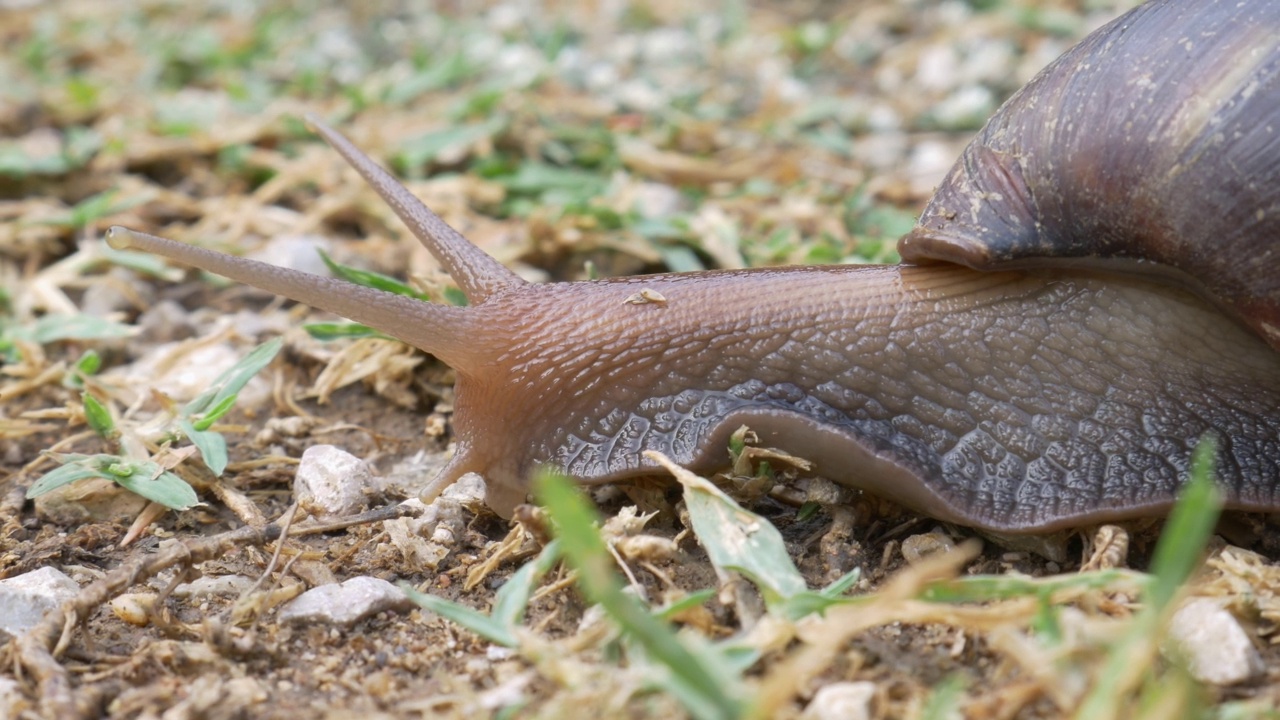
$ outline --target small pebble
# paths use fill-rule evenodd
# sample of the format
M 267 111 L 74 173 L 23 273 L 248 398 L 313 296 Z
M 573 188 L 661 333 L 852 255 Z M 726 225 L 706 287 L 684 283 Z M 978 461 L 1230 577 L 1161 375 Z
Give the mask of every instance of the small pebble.
M 938 532 L 930 532 L 910 536 L 903 540 L 901 550 L 903 557 L 909 564 L 914 565 L 933 555 L 954 550 L 955 544 L 950 538 Z
M 675 214 L 681 210 L 685 201 L 684 195 L 673 186 L 661 183 L 651 182 L 639 183 L 634 190 L 635 194 L 634 205 L 642 216 L 664 218 Z
M 442 497 L 451 499 L 464 506 L 474 506 L 478 503 L 483 503 L 486 491 L 483 477 L 476 473 L 466 473 L 441 493 Z
M 446 489 L 428 505 L 415 498 L 405 501 L 404 505 L 423 509 L 419 516 L 386 521 L 383 526 L 388 530 L 392 542 L 413 565 L 423 565 L 434 570 L 466 532 L 467 518 L 463 512 L 464 508 L 477 512 L 484 506 L 485 485 L 482 478 L 474 473 L 467 473 Z
M 158 595 L 154 593 L 127 593 L 114 598 L 110 603 L 111 610 L 118 618 L 129 624 L 140 627 L 147 625 L 155 607 Z
M 430 506 L 424 506 L 422 502 L 416 498 L 412 498 L 401 504 L 410 507 L 425 508 L 421 516 L 399 518 L 385 521 L 383 526 L 387 533 L 390 543 L 398 549 L 411 568 L 418 569 L 426 568 L 434 571 L 448 555 L 453 544 L 442 544 L 433 540 L 428 540 L 423 536 L 430 535 L 434 537 L 439 528 L 440 515 L 438 510 L 439 500 Z
M 1217 685 L 1231 685 L 1258 678 L 1265 670 L 1262 659 L 1250 640 L 1249 635 L 1232 615 L 1217 602 L 1208 598 L 1193 598 L 1184 603 L 1171 619 L 1168 634 L 1176 650 L 1170 654 L 1184 658 L 1192 675 L 1200 681 Z
M 19 635 L 36 626 L 47 612 L 74 598 L 79 590 L 79 585 L 67 575 L 52 567 L 44 567 L 37 570 L 0 581 L 0 629 L 14 635 Z
M 112 481 L 99 478 L 88 478 L 55 489 L 35 498 L 35 510 L 39 518 L 57 525 L 71 526 L 97 522 L 127 524 L 133 521 L 148 503 L 146 499 L 121 487 Z
M 317 516 L 344 516 L 358 513 L 366 502 L 365 490 L 371 485 L 372 474 L 367 464 L 362 460 L 332 445 L 318 445 L 308 448 L 303 454 L 294 480 L 294 496 L 302 508 Z
M 279 620 L 283 623 L 303 623 L 316 622 L 342 626 L 349 626 L 363 619 L 383 611 L 408 609 L 412 604 L 404 592 L 387 581 L 362 575 L 339 584 L 324 585 L 308 591 L 283 606 L 279 614 Z
M 876 690 L 873 682 L 838 682 L 823 687 L 818 690 L 802 714 L 802 720 L 864 720 L 872 717 L 871 704 L 875 696 Z
M 516 655 L 515 651 L 511 648 L 503 647 L 495 645 L 490 645 L 486 650 L 486 657 L 489 661 L 493 662 L 510 659 Z
M 225 576 L 204 576 L 187 583 L 180 584 L 173 591 L 173 597 L 200 599 L 219 596 L 237 596 L 253 584 L 254 579 L 241 575 L 227 575 Z

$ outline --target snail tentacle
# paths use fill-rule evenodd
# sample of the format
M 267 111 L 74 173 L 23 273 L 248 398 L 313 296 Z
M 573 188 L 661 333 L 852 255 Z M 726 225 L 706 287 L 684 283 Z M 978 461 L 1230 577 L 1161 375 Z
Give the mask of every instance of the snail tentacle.
M 419 241 L 442 264 L 472 304 L 480 303 L 497 292 L 524 284 L 524 280 L 471 242 L 445 222 L 383 168 L 356 147 L 345 137 L 325 124 L 313 114 L 307 114 L 307 124 L 356 169 L 405 224 Z
M 480 319 L 478 309 L 457 307 L 425 302 L 348 282 L 238 257 L 116 226 L 107 231 L 106 240 L 114 249 L 138 249 L 185 263 L 365 324 L 434 355 L 454 367 L 466 367 L 475 364 L 478 353 L 473 342 Z

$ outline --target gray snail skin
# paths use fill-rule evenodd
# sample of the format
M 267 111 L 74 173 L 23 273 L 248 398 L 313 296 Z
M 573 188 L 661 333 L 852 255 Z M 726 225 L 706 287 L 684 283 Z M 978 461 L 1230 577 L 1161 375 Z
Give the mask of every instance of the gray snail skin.
M 468 471 L 485 476 L 490 506 L 507 516 L 526 496 L 530 477 L 539 465 L 557 468 L 588 484 L 655 473 L 648 449 L 701 473 L 725 467 L 729 434 L 746 424 L 767 444 L 811 460 L 818 475 L 888 498 L 941 520 L 1003 533 L 1041 532 L 1164 512 L 1187 476 L 1192 450 L 1207 432 L 1218 437 L 1217 475 L 1232 509 L 1280 511 L 1280 3 L 1269 1 L 1155 0 L 1104 26 L 1047 68 L 996 113 L 953 169 L 899 249 L 907 264 L 888 266 L 815 266 L 687 273 L 551 284 L 526 283 L 445 224 L 392 177 L 332 129 L 311 118 L 314 129 L 363 175 L 452 276 L 471 303 L 466 308 L 432 304 L 113 227 L 107 237 L 112 246 L 141 248 L 365 323 L 438 357 L 456 369 L 455 456 L 426 493 L 430 498 Z

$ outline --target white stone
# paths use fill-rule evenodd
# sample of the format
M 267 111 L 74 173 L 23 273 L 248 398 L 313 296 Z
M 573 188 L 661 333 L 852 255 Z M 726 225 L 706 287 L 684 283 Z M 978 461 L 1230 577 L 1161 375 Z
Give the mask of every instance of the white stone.
M 341 583 L 321 586 L 308 591 L 283 606 L 279 614 L 279 621 L 295 623 L 319 622 L 336 625 L 349 626 L 365 618 L 383 611 L 406 609 L 412 604 L 405 593 L 387 581 L 372 577 L 360 576 Z
M 483 503 L 486 493 L 486 488 L 484 478 L 476 473 L 466 473 L 454 483 L 441 492 L 441 496 L 455 501 L 464 506 L 473 505 L 477 503 Z
M 1176 647 L 1175 653 L 1165 653 L 1184 658 L 1192 675 L 1201 681 L 1218 685 L 1231 685 L 1259 677 L 1265 669 L 1262 659 L 1245 631 L 1234 617 L 1217 602 L 1208 598 L 1193 598 L 1184 603 L 1171 619 L 1168 634 L 1170 640 Z
M 179 584 L 173 591 L 174 597 L 200 599 L 221 596 L 237 596 L 254 584 L 254 579 L 241 575 L 226 575 L 224 576 L 204 576 L 187 583 Z
M 0 629 L 14 635 L 20 635 L 38 624 L 45 614 L 67 601 L 75 597 L 79 590 L 79 585 L 67 575 L 52 567 L 44 567 L 37 570 L 0 581 Z
M 874 683 L 868 682 L 838 682 L 823 687 L 818 690 L 802 714 L 802 720 L 865 720 L 872 717 L 871 706 L 876 690 Z
M 100 478 L 87 478 L 55 489 L 36 498 L 35 509 L 39 518 L 60 525 L 76 525 L 94 522 L 113 522 L 123 524 L 131 523 L 148 503 L 146 499 L 121 487 L 112 481 Z
M 516 655 L 515 649 L 495 645 L 491 645 L 486 648 L 486 658 L 492 662 L 500 661 L 510 659 Z
M 366 502 L 365 490 L 371 485 L 372 474 L 367 464 L 362 460 L 336 447 L 329 445 L 319 445 L 308 448 L 303 454 L 294 479 L 294 497 L 304 510 L 319 516 L 344 516 L 359 512 Z

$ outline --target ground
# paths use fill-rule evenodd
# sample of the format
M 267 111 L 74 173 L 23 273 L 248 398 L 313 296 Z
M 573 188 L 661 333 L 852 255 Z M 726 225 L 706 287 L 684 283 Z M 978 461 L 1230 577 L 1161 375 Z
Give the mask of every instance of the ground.
M 146 256 L 112 254 L 101 237 L 114 224 L 325 274 L 317 245 L 339 263 L 384 273 L 447 302 L 457 291 L 387 209 L 301 121 L 315 112 L 397 173 L 446 220 L 524 277 L 540 280 L 797 263 L 896 262 L 892 240 L 906 230 L 973 132 L 1009 94 L 1082 36 L 1134 4 L 1128 1 L 538 2 L 317 4 L 303 11 L 286 2 L 0 3 L 0 328 L 0 580 L 54 566 L 83 587 L 75 603 L 25 640 L 0 645 L 1 717 L 279 717 L 305 715 L 564 717 L 844 716 L 824 687 L 850 692 L 871 717 L 1255 717 L 1277 701 L 1275 528 L 1265 518 L 1236 516 L 1219 525 L 1204 566 L 1193 540 L 1182 565 L 1152 559 L 1162 522 L 1130 526 L 1129 567 L 1079 575 L 1094 529 L 1038 546 L 1056 561 L 808 479 L 719 477 L 731 497 L 779 529 L 779 547 L 815 591 L 857 570 L 849 603 L 806 615 L 770 595 L 785 562 L 759 574 L 715 555 L 726 540 L 697 524 L 696 502 L 723 509 L 728 500 L 664 479 L 592 490 L 614 560 L 605 575 L 627 579 L 624 593 L 576 559 L 549 569 L 508 648 L 423 608 L 386 610 L 352 624 L 280 621 L 281 606 L 304 589 L 367 575 L 491 612 L 499 590 L 542 550 L 548 531 L 569 521 L 527 509 L 513 525 L 465 496 L 422 525 L 386 520 L 449 455 L 452 372 L 434 359 L 381 337 L 319 339 L 302 327 L 336 318 Z M 1159 646 L 1176 595 L 1156 586 L 1196 571 L 1184 593 L 1214 597 L 1240 618 L 1266 669 L 1231 688 L 1193 682 Z M 236 359 L 277 336 L 285 346 L 209 431 L 227 439 L 229 464 L 219 478 L 197 459 L 161 452 L 162 425 Z M 72 497 L 26 499 L 30 486 L 58 465 L 47 452 L 151 457 L 197 489 L 201 505 L 170 512 L 104 482 L 71 484 Z M 303 449 L 335 444 L 374 467 L 365 514 L 342 526 L 301 518 L 277 541 Z M 187 594 L 173 586 L 199 577 L 262 580 L 230 593 Z M 679 635 L 645 634 L 655 614 L 627 620 L 635 596 L 667 612 Z M 693 681 L 699 667 L 708 668 L 729 698 Z M 120 437 L 93 432 L 95 402 Z M 673 636 L 683 661 L 659 650 Z

